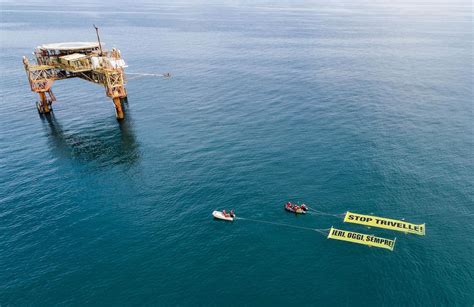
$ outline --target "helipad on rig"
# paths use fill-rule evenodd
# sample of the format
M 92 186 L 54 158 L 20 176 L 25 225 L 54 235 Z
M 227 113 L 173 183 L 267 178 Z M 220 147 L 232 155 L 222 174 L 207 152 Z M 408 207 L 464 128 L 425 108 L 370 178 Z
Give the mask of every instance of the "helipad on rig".
M 80 78 L 104 86 L 106 95 L 112 99 L 115 106 L 117 119 L 123 119 L 124 115 L 122 103 L 127 97 L 127 92 L 125 88 L 126 81 L 124 71 L 126 64 L 122 58 L 119 50 L 114 48 L 111 51 L 103 50 L 99 38 L 99 42 L 69 42 L 46 44 L 37 47 L 34 52 L 36 64 L 31 64 L 27 57 L 23 57 L 23 61 L 30 85 L 32 91 L 37 92 L 40 98 L 36 105 L 40 113 L 49 113 L 52 109 L 51 105 L 56 99 L 51 89 L 53 83 L 57 80 L 61 80 L 71 78 Z

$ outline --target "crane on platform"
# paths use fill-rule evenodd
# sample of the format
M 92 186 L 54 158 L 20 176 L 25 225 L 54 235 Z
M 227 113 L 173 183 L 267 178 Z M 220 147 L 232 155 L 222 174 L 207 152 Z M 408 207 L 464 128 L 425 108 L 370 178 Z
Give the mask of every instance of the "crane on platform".
M 114 48 L 110 51 L 102 49 L 98 28 L 94 25 L 97 34 L 98 42 L 74 42 L 46 44 L 37 47 L 34 51 L 35 63 L 31 64 L 27 57 L 23 57 L 23 63 L 29 82 L 32 91 L 39 94 L 39 100 L 36 104 L 38 110 L 40 114 L 49 113 L 52 109 L 52 104 L 56 99 L 51 89 L 53 82 L 57 80 L 62 80 L 72 78 L 80 78 L 90 82 L 104 86 L 106 95 L 112 99 L 115 106 L 117 120 L 124 119 L 123 102 L 127 100 L 127 92 L 125 87 L 126 81 L 124 69 L 126 65 L 119 50 Z

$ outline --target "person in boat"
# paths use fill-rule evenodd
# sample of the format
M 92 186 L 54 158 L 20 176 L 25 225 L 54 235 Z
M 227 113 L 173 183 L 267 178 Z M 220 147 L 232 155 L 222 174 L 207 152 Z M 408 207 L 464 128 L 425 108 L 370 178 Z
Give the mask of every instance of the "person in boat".
M 302 204 L 301 207 L 302 210 L 307 211 L 308 209 L 306 205 L 304 204 Z
M 230 217 L 233 217 L 231 218 L 235 217 L 234 211 L 233 208 L 230 212 Z
M 225 217 L 229 217 L 230 215 L 227 213 L 226 212 L 225 208 L 222 212 L 222 213 Z

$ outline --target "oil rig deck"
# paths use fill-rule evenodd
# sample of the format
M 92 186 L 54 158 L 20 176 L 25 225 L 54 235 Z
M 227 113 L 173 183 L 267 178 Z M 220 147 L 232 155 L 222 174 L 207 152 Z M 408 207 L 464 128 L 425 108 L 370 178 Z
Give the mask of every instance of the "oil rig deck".
M 114 48 L 111 51 L 103 50 L 100 42 L 76 42 L 47 44 L 39 46 L 35 49 L 34 54 L 36 63 L 32 65 L 26 57 L 23 57 L 23 62 L 29 82 L 32 91 L 39 94 L 39 100 L 36 105 L 40 113 L 49 113 L 52 109 L 52 104 L 56 99 L 51 89 L 53 82 L 57 80 L 61 80 L 71 78 L 80 78 L 90 82 L 104 86 L 106 95 L 112 99 L 115 106 L 116 116 L 119 120 L 124 118 L 124 113 L 122 104 L 127 98 L 127 92 L 125 88 L 126 81 L 124 71 L 126 65 L 119 50 Z

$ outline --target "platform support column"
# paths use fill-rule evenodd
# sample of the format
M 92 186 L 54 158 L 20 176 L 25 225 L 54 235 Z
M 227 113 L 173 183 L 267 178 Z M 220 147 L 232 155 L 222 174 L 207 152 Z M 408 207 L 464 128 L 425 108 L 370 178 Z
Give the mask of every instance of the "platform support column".
M 51 109 L 50 106 L 50 105 L 45 92 L 39 92 L 40 100 L 37 104 L 38 111 L 41 113 L 49 113 Z
M 116 112 L 116 117 L 119 121 L 120 120 L 124 119 L 124 114 L 121 99 L 122 98 L 116 97 L 112 99 L 114 100 L 113 101 L 115 106 Z

